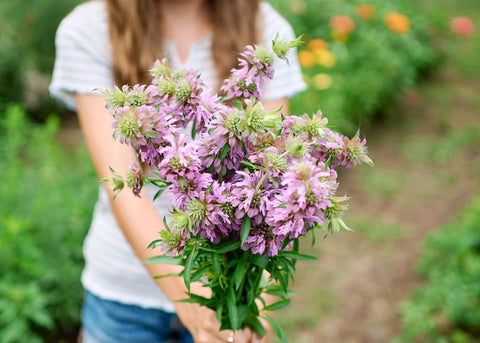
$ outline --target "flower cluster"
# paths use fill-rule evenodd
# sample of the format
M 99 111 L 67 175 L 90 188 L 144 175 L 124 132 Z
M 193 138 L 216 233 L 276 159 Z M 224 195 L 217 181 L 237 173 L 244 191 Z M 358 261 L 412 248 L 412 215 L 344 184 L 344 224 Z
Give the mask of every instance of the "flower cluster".
M 265 291 L 283 297 L 279 304 L 265 307 L 266 312 L 287 305 L 288 281 L 293 275 L 295 267 L 294 259 L 307 257 L 298 253 L 298 239 L 309 231 L 325 227 L 326 233 L 349 229 L 341 219 L 346 198 L 334 196 L 338 187 L 337 168 L 341 166 L 350 167 L 361 162 L 371 164 L 365 144 L 358 134 L 350 139 L 328 128 L 328 122 L 319 111 L 313 115 L 291 116 L 286 117 L 277 110 L 268 113 L 260 101 L 264 85 L 273 75 L 274 55 L 285 61 L 289 50 L 300 44 L 300 39 L 285 41 L 275 38 L 271 48 L 248 46 L 239 59 L 240 66 L 221 87 L 227 96 L 221 97 L 211 93 L 195 70 L 173 71 L 167 61 L 157 61 L 151 70 L 152 82 L 148 85 L 117 88 L 108 94 L 107 107 L 113 115 L 114 138 L 134 148 L 138 156 L 124 177 L 114 172 L 111 181 L 116 192 L 128 186 L 136 196 L 140 196 L 142 187 L 149 183 L 159 187 L 154 199 L 163 194 L 170 194 L 171 209 L 159 239 L 150 244 L 169 256 L 154 256 L 155 263 L 169 263 L 176 261 L 185 267 L 181 273 L 188 291 L 191 282 L 201 281 L 211 289 L 211 298 L 205 298 L 192 295 L 190 300 L 215 310 L 223 329 L 235 330 L 249 325 L 260 337 L 266 333 L 258 318 L 260 314 L 256 301 Z M 281 286 L 261 283 L 264 269 Z M 143 174 L 140 162 L 149 166 L 154 174 Z M 193 123 L 191 136 L 187 129 Z M 322 42 L 317 41 L 318 51 Z
M 273 77 L 273 53 L 283 59 L 289 49 L 297 45 L 299 40 L 289 42 L 274 40 L 273 49 L 248 46 L 239 60 L 241 68 L 232 70 L 232 75 L 222 86 L 228 97 L 238 100 L 235 106 L 228 106 L 204 86 L 199 75 L 194 70 L 172 71 L 166 61 L 156 62 L 151 71 L 153 78 L 152 84 L 114 90 L 109 96 L 108 105 L 114 116 L 114 138 L 136 149 L 140 161 L 156 168 L 156 179 L 142 175 L 138 164 L 133 164 L 125 179 L 127 184 L 138 197 L 143 183 L 152 182 L 172 195 L 172 221 L 166 232 L 162 233 L 164 248 L 171 254 L 179 254 L 188 239 L 195 237 L 216 244 L 229 240 L 241 239 L 242 249 L 267 256 L 274 256 L 285 248 L 284 241 L 295 239 L 329 219 L 325 214 L 333 205 L 332 199 L 338 186 L 335 169 L 341 165 L 348 167 L 360 162 L 372 163 L 366 153 L 365 140 L 360 140 L 359 136 L 349 139 L 327 128 L 327 119 L 319 112 L 313 115 L 283 117 L 277 111 L 267 112 L 259 101 L 266 79 Z M 199 138 L 190 141 L 183 128 L 192 120 Z M 240 238 L 240 232 L 245 225 L 250 230 Z

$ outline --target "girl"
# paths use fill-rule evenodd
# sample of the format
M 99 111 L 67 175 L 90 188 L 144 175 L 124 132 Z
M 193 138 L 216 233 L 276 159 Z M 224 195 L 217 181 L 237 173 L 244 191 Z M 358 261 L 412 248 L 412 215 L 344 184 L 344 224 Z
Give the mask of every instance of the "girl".
M 293 31 L 286 21 L 268 4 L 257 0 L 99 0 L 81 4 L 61 22 L 56 37 L 57 53 L 50 93 L 76 112 L 92 160 L 99 178 L 111 178 L 109 167 L 124 175 L 134 156 L 134 150 L 113 140 L 111 124 L 112 119 L 105 107 L 106 97 L 94 89 L 113 89 L 113 85 L 148 83 L 148 70 L 156 59 L 167 56 L 175 68 L 189 67 L 200 71 L 204 82 L 215 89 L 236 64 L 237 53 L 250 43 L 269 44 L 276 35 L 289 40 L 294 38 Z M 158 231 L 163 228 L 162 217 L 169 209 L 169 198 L 160 199 L 153 203 L 147 187 L 139 199 L 127 191 L 122 192 L 113 200 L 113 190 L 108 185 L 100 187 L 99 199 L 95 207 L 92 223 L 84 244 L 85 268 L 82 275 L 82 282 L 86 292 L 82 313 L 83 343 L 154 342 L 166 342 L 175 339 L 180 342 L 261 342 L 249 329 L 237 331 L 234 337 L 231 332 L 219 331 L 219 324 L 211 310 L 192 304 L 174 302 L 185 297 L 185 287 L 181 278 L 167 278 L 154 280 L 152 276 L 178 272 L 177 267 L 166 265 L 145 265 L 140 262 L 159 253 L 145 248 L 158 237 Z M 264 91 L 263 102 L 266 109 L 271 110 L 283 106 L 284 115 L 288 109 L 288 98 L 305 88 L 294 51 L 289 56 L 290 64 L 276 63 L 275 76 Z M 201 295 L 206 290 L 196 285 L 192 289 Z

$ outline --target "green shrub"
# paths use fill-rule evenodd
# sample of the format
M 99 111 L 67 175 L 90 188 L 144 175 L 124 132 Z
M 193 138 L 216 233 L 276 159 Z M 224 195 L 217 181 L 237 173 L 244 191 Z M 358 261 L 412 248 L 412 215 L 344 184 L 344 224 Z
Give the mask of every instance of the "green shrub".
M 9 102 L 23 101 L 26 97 L 27 75 L 33 71 L 38 75 L 43 75 L 47 82 L 41 82 L 46 85 L 52 72 L 55 55 L 55 46 L 54 42 L 56 30 L 61 20 L 78 4 L 85 1 L 81 0 L 66 0 L 62 1 L 50 0 L 19 0 L 17 1 L 0 1 L 0 60 L 0 97 Z M 45 119 L 50 110 L 59 108 L 48 96 L 45 88 L 35 96 L 28 113 L 38 119 Z
M 59 119 L 51 115 L 43 125 L 35 125 L 27 120 L 24 110 L 18 106 L 8 106 L 6 112 L 0 114 L 0 185 L 0 343 L 15 342 L 40 342 L 42 337 L 49 337 L 46 341 L 58 341 L 58 337 L 73 332 L 78 327 L 80 308 L 83 293 L 80 281 L 80 275 L 83 264 L 81 246 L 88 227 L 94 202 L 96 198 L 95 174 L 84 147 L 67 150 L 57 142 Z
M 480 192 L 477 196 L 461 214 L 460 219 L 447 224 L 438 232 L 434 232 L 427 240 L 422 252 L 418 267 L 419 274 L 426 280 L 425 284 L 414 293 L 411 299 L 402 308 L 402 313 L 404 328 L 402 335 L 396 338 L 396 342 L 438 342 L 471 343 L 480 341 Z
M 302 0 L 289 1 L 285 0 L 269 0 L 285 16 L 293 26 L 297 34 L 306 33 L 307 46 L 299 49 L 299 58 L 309 89 L 292 100 L 292 112 L 313 112 L 319 105 L 332 124 L 346 133 L 353 134 L 361 124 L 367 124 L 394 102 L 406 89 L 414 88 L 421 72 L 433 66 L 438 57 L 431 47 L 426 16 L 418 14 L 410 2 L 400 0 L 393 2 L 378 0 L 368 1 L 368 5 L 359 11 L 360 5 L 365 6 L 364 1 L 358 0 L 336 1 Z M 388 25 L 385 18 L 395 12 Z M 330 23 L 336 19 L 338 24 Z

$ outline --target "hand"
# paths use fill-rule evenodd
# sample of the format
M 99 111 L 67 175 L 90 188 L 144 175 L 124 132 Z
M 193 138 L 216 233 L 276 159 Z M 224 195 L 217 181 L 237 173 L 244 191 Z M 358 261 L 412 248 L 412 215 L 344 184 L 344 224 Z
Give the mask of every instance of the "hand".
M 231 342 L 231 337 L 233 337 L 233 343 L 250 343 L 255 342 L 253 331 L 248 328 L 236 331 L 234 335 L 231 330 L 226 330 L 220 331 L 220 324 L 216 317 L 216 313 L 206 307 L 191 303 L 187 303 L 175 302 L 175 304 L 177 315 L 182 323 L 189 331 L 192 335 L 195 343 L 226 343 Z M 191 283 L 191 292 L 208 298 L 210 295 L 210 290 L 197 283 Z
M 176 308 L 177 314 L 179 318 L 192 335 L 195 343 L 225 343 L 230 342 L 229 337 L 232 337 L 232 331 L 226 330 L 220 332 L 220 324 L 217 319 L 214 311 L 196 304 L 188 303 L 176 303 Z M 237 330 L 233 336 L 233 343 L 249 343 L 253 342 L 253 332 L 249 329 L 242 330 Z

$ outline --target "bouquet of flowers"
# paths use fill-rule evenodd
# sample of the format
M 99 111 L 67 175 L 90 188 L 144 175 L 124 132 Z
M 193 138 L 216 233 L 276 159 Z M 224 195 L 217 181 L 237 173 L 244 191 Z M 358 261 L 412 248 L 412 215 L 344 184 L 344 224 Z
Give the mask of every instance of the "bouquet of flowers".
M 186 301 L 198 303 L 215 311 L 222 329 L 235 330 L 249 326 L 260 336 L 266 335 L 258 316 L 264 316 L 271 324 L 278 336 L 285 342 L 283 331 L 266 312 L 283 308 L 289 304 L 289 280 L 293 279 L 297 261 L 316 259 L 299 252 L 299 238 L 321 229 L 326 234 L 348 228 L 341 218 L 347 198 L 334 195 L 338 186 L 336 169 L 341 166 L 349 167 L 361 162 L 371 164 L 365 144 L 358 133 L 351 140 L 327 127 L 327 120 L 320 111 L 312 115 L 283 117 L 279 110 L 266 113 L 260 101 L 265 83 L 273 77 L 274 54 L 285 61 L 287 51 L 302 43 L 299 38 L 288 42 L 276 38 L 271 49 L 248 45 L 239 58 L 239 66 L 222 85 L 223 97 L 213 94 L 203 83 L 198 72 L 189 69 L 173 71 L 166 60 L 156 62 L 151 70 L 153 81 L 148 85 L 125 86 L 108 93 L 107 105 L 114 117 L 114 138 L 135 148 L 138 156 L 124 177 L 114 172 L 111 181 L 115 190 L 120 191 L 126 185 L 138 196 L 143 186 L 149 182 L 159 188 L 154 198 L 170 192 L 172 209 L 159 238 L 150 244 L 150 248 L 160 247 L 163 254 L 145 262 L 183 265 L 181 274 L 189 293 L 191 282 L 200 282 L 211 289 L 211 297 L 207 298 L 191 293 Z M 262 298 L 263 293 L 277 296 L 278 302 L 267 305 Z M 143 173 L 140 162 L 154 168 L 154 173 L 148 176 Z M 194 139 L 190 139 L 187 128 L 190 124 Z

